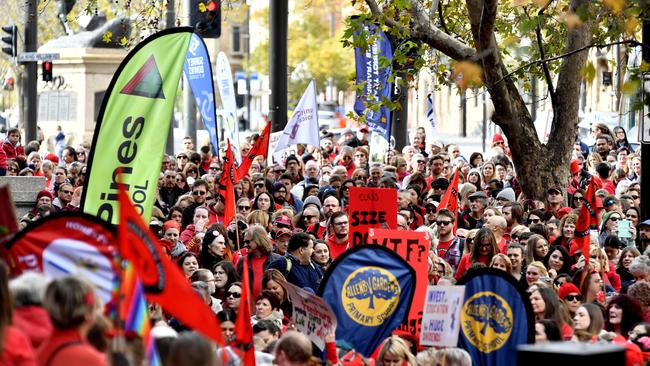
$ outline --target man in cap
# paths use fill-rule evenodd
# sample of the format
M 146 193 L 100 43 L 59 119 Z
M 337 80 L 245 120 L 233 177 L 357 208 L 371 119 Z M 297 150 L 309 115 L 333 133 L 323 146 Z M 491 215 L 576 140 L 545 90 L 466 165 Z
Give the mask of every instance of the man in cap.
M 20 219 L 20 225 L 21 229 L 27 226 L 30 222 L 35 221 L 42 217 L 49 215 L 52 211 L 53 207 L 52 202 L 54 198 L 53 194 L 47 190 L 42 190 L 38 192 L 34 208 L 24 216 Z
M 557 218 L 558 211 L 563 208 L 563 200 L 564 198 L 562 189 L 558 185 L 554 185 L 547 190 L 547 195 L 546 210 L 553 213 Z
M 483 215 L 485 208 L 487 205 L 487 195 L 483 191 L 479 191 L 472 194 L 468 197 L 470 202 L 470 208 L 463 213 L 462 218 L 462 227 L 469 230 L 477 228 L 481 228 L 483 225 Z

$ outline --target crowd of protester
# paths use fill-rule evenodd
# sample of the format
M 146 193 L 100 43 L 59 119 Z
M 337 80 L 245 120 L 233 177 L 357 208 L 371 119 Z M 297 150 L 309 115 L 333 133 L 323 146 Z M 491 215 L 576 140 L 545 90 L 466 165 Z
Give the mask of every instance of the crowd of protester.
M 639 217 L 641 155 L 633 150 L 624 130 L 597 123 L 592 126 L 593 147 L 578 140 L 574 147 L 568 185 L 548 187 L 543 201 L 524 197 L 504 136 L 495 133 L 489 151 L 461 154 L 461 147 L 431 140 L 422 127 L 417 129 L 410 143 L 400 151 L 389 150 L 380 162 L 369 162 L 368 129 L 344 130 L 339 137 L 322 130 L 321 147 L 299 146 L 297 153 L 276 164 L 259 155 L 235 187 L 237 215 L 231 222 L 223 222 L 225 197 L 219 187 L 223 166 L 207 144 L 196 147 L 192 138 L 185 137 L 182 150 L 173 156 L 164 155 L 150 228 L 157 235 L 166 254 L 176 261 L 193 287 L 220 320 L 224 339 L 232 341 L 242 290 L 243 256 L 248 258 L 255 349 L 258 363 L 303 364 L 452 365 L 471 365 L 468 353 L 461 349 L 426 349 L 415 339 L 394 335 L 383 342 L 370 360 L 355 352 L 349 344 L 328 334 L 326 350 L 321 353 L 303 335 L 292 330 L 290 298 L 281 284 L 286 281 L 315 294 L 328 265 L 350 247 L 348 208 L 351 187 L 378 187 L 398 190 L 398 230 L 427 230 L 431 235 L 428 278 L 431 285 L 454 285 L 464 274 L 481 267 L 495 267 L 513 276 L 528 292 L 535 317 L 535 341 L 614 342 L 628 347 L 628 359 L 650 360 L 650 219 Z M 24 286 L 25 278 L 11 280 L 12 291 L 6 290 L 9 281 L 4 266 L 0 289 L 3 314 L 0 318 L 4 360 L 21 356 L 44 365 L 63 364 L 66 358 L 79 357 L 93 365 L 109 362 L 101 353 L 110 353 L 101 328 L 110 326 L 97 321 L 100 311 L 91 287 L 80 279 L 66 278 L 49 283 L 39 278 L 39 286 Z M 44 153 L 35 140 L 22 147 L 19 130 L 9 130 L 0 153 L 0 174 L 45 176 L 47 188 L 39 193 L 33 210 L 20 219 L 22 227 L 52 212 L 78 210 L 90 145 L 60 146 L 58 151 Z M 220 359 L 205 340 L 151 304 L 153 330 L 164 365 L 213 364 Z M 579 211 L 591 176 L 596 182 L 598 233 L 592 233 L 590 253 L 583 253 L 574 240 Z M 459 177 L 459 215 L 438 206 L 456 170 Z M 245 157 L 258 135 L 241 142 L 240 151 Z M 142 354 L 127 362 L 142 364 Z

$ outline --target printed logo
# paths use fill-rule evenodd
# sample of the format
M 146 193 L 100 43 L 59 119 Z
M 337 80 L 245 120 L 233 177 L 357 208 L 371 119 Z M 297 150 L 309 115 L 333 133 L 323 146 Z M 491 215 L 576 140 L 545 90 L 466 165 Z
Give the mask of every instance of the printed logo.
M 341 299 L 346 312 L 355 322 L 365 326 L 377 326 L 382 324 L 395 310 L 398 304 L 401 290 L 400 286 L 395 276 L 390 272 L 382 268 L 372 266 L 368 266 L 357 269 L 348 276 L 341 291 Z
M 493 292 L 484 291 L 475 294 L 466 301 L 461 312 L 461 324 L 463 333 L 470 343 L 483 353 L 489 353 L 500 349 L 508 340 L 511 334 L 513 326 L 513 316 L 511 308 L 505 300 L 500 296 Z
M 163 90 L 163 83 L 162 78 L 153 55 L 142 65 L 142 66 L 129 82 L 125 85 L 121 91 L 121 94 L 140 96 L 150 98 L 166 99 Z

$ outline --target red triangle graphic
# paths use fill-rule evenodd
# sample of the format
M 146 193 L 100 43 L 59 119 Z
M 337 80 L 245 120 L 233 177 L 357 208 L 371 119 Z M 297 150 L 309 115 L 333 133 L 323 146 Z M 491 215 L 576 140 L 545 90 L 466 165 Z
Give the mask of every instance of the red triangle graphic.
M 163 88 L 163 82 L 153 54 L 149 58 L 132 78 L 124 87 L 121 91 L 121 94 L 140 96 L 150 98 L 154 98 L 165 99 Z

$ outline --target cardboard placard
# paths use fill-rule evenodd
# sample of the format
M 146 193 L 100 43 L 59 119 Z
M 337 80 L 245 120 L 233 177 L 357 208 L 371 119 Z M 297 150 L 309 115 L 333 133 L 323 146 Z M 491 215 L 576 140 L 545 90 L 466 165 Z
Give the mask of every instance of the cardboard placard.
M 281 283 L 285 289 L 293 307 L 292 320 L 295 325 L 296 330 L 308 336 L 310 339 L 319 349 L 324 350 L 325 346 L 324 338 L 327 332 L 333 332 L 336 328 L 336 318 L 330 306 L 321 298 L 286 282 Z
M 368 238 L 368 230 L 371 228 L 384 228 L 382 229 L 396 228 L 397 224 L 397 190 L 393 189 L 370 188 L 360 187 L 350 187 L 350 201 L 348 210 L 350 241 L 351 246 L 355 246 L 367 244 Z
M 415 292 L 407 320 L 397 330 L 405 332 L 418 339 L 422 324 L 423 310 L 425 297 L 428 284 L 428 256 L 430 248 L 430 239 L 427 232 L 421 232 L 397 230 L 379 229 L 371 228 L 368 232 L 368 244 L 376 244 L 381 245 L 393 250 L 408 262 L 412 266 L 416 273 L 416 283 Z
M 420 346 L 457 347 L 460 328 L 460 315 L 464 300 L 465 286 L 428 286 L 426 293 L 425 300 L 420 338 Z

